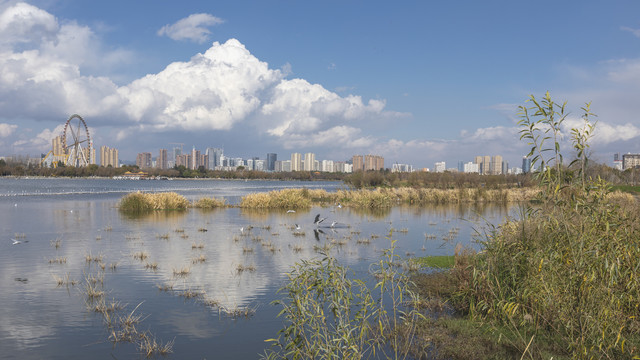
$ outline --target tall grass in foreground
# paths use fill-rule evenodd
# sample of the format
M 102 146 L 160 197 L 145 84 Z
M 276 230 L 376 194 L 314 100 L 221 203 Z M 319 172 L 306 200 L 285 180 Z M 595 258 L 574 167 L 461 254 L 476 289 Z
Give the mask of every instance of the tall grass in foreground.
M 585 178 L 587 142 L 595 126 L 588 122 L 589 106 L 584 108 L 583 127 L 571 131 L 577 157 L 569 168 L 563 165 L 557 138 L 565 115 L 564 106 L 553 103 L 548 93 L 540 103 L 532 96 L 535 107 L 522 108 L 522 138 L 529 140 L 534 161 L 543 166 L 538 178 L 541 184 L 540 206 L 522 208 L 521 219 L 508 221 L 486 233 L 484 240 L 485 252 L 475 257 L 468 284 L 463 284 L 463 294 L 471 316 L 477 319 L 487 319 L 512 329 L 520 336 L 519 349 L 525 358 L 543 358 L 537 339 L 550 338 L 556 348 L 576 359 L 640 359 L 640 248 L 640 220 L 638 203 L 630 194 L 610 194 L 607 182 Z
M 418 303 L 417 295 L 410 290 L 412 285 L 407 275 L 399 270 L 399 257 L 394 254 L 393 243 L 392 248 L 385 251 L 379 262 L 372 265 L 373 276 L 380 281 L 370 290 L 362 280 L 352 278 L 351 271 L 338 263 L 336 259 L 324 253 L 322 260 L 304 260 L 294 266 L 287 283 L 279 292 L 285 294 L 285 299 L 273 302 L 283 307 L 279 315 L 285 318 L 286 324 L 277 338 L 265 340 L 273 345 L 262 356 L 268 359 L 358 359 L 376 356 L 392 359 L 406 358 L 413 339 L 416 321 L 421 315 L 412 305 Z

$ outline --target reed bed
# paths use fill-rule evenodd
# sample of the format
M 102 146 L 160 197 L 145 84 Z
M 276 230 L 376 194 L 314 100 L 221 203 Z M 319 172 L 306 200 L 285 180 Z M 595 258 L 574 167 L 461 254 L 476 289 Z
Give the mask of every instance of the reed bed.
M 201 198 L 194 202 L 192 205 L 193 208 L 197 208 L 205 210 L 209 209 L 222 208 L 223 208 L 227 206 L 226 201 L 225 199 L 217 199 L 214 197 L 208 198 L 204 197 L 206 198 Z
M 640 324 L 637 320 L 640 295 L 640 283 L 638 261 L 640 257 L 640 224 L 639 209 L 629 212 L 603 198 L 599 200 L 582 199 L 576 203 L 555 204 L 528 215 L 522 220 L 508 222 L 489 234 L 484 253 L 476 258 L 467 294 L 472 315 L 496 318 L 506 324 L 534 324 L 536 328 L 553 329 L 554 341 L 579 358 L 633 358 L 640 355 Z M 530 338 L 533 330 L 523 325 L 517 327 Z
M 292 189 L 273 191 L 266 193 L 254 193 L 243 197 L 240 206 L 244 208 L 273 208 L 284 209 L 307 208 L 314 204 L 324 205 L 328 203 L 332 204 L 339 203 L 343 206 L 348 206 L 354 208 L 385 208 L 404 203 L 417 205 L 451 203 L 506 202 L 520 202 L 533 200 L 539 193 L 539 188 L 517 188 L 501 189 L 467 188 L 452 189 L 416 188 L 402 187 L 404 188 L 385 188 L 350 190 L 341 190 L 331 193 L 324 190 Z
M 141 212 L 153 210 L 183 210 L 188 208 L 190 204 L 188 200 L 185 197 L 174 192 L 156 193 L 150 193 L 134 192 L 126 195 L 122 198 L 119 204 L 119 210 L 126 212 Z
M 317 192 L 306 189 L 284 189 L 282 190 L 276 190 L 265 193 L 253 193 L 242 197 L 240 205 L 241 208 L 258 209 L 291 209 L 310 208 L 312 204 L 312 198 L 310 194 Z

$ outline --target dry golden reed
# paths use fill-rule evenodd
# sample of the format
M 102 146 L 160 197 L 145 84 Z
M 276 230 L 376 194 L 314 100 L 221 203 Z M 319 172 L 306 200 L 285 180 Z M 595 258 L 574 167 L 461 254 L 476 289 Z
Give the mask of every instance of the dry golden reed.
M 136 192 L 125 195 L 121 200 L 119 205 L 120 211 L 132 212 L 136 212 L 154 210 L 183 210 L 189 207 L 189 202 L 185 197 L 174 192 L 156 193 L 149 193 Z

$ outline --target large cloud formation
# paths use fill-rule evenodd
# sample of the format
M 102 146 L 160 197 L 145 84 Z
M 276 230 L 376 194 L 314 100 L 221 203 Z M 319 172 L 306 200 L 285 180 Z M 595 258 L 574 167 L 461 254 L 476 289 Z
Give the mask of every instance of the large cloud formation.
M 94 118 L 93 126 L 119 125 L 123 137 L 141 131 L 226 131 L 243 122 L 277 139 L 286 147 L 300 147 L 322 145 L 327 132 L 334 132 L 344 146 L 365 145 L 371 142 L 354 124 L 369 117 L 383 114 L 385 103 L 379 100 L 370 100 L 366 103 L 358 96 L 341 97 L 317 84 L 311 84 L 301 79 L 285 79 L 286 73 L 277 69 L 273 69 L 250 53 L 240 41 L 232 38 L 223 43 L 216 42 L 204 53 L 193 56 L 189 61 L 172 63 L 161 71 L 119 86 L 106 76 L 93 76 L 85 67 L 97 57 L 104 59 L 122 57 L 122 51 L 109 52 L 94 48 L 94 58 L 90 58 L 87 48 L 96 35 L 88 28 L 72 23 L 61 24 L 54 16 L 29 4 L 19 3 L 5 9 L 0 16 L 0 35 L 2 50 L 0 54 L 0 111 L 8 117 L 44 120 L 64 118 L 73 112 Z M 199 14 L 160 30 L 161 34 L 187 38 L 191 35 L 178 30 L 200 25 L 216 23 L 218 18 Z

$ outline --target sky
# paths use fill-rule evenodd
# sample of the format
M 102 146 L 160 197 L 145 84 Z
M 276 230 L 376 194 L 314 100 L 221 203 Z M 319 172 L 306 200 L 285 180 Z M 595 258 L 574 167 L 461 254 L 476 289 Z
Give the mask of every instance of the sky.
M 226 156 L 264 159 L 267 153 L 277 153 L 279 161 L 289 159 L 292 152 L 313 152 L 319 160 L 345 161 L 356 154 L 383 155 L 387 168 L 395 163 L 410 164 L 417 168 L 433 168 L 435 162 L 446 161 L 448 168 L 457 167 L 458 161 L 473 161 L 476 155 L 500 155 L 514 167 L 531 148 L 519 137 L 518 106 L 530 106 L 529 96 L 542 97 L 547 91 L 571 112 L 563 126 L 563 147 L 567 159 L 571 158 L 570 127 L 580 125 L 581 108 L 589 101 L 597 126 L 590 145 L 593 159 L 610 164 L 614 153 L 640 153 L 640 1 L 469 1 L 240 1 L 120 1 L 47 0 L 24 2 L 0 0 L 0 155 L 38 155 L 50 151 L 52 138 L 61 134 L 67 119 L 74 113 L 85 118 L 94 146 L 118 147 L 121 160 L 135 160 L 136 154 L 184 144 L 185 150 L 222 147 Z

